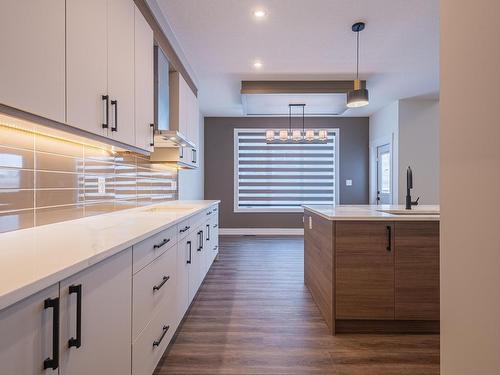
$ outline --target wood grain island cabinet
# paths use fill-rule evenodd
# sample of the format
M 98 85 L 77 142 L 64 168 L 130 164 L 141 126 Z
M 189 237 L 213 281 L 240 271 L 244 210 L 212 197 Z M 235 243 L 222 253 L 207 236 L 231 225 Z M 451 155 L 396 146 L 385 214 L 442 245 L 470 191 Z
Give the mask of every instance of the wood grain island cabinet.
M 396 217 L 359 218 L 346 220 L 342 217 L 326 217 L 306 208 L 304 215 L 305 246 L 304 261 L 304 280 L 327 324 L 332 334 L 342 332 L 439 332 L 439 219 L 421 220 L 400 220 Z

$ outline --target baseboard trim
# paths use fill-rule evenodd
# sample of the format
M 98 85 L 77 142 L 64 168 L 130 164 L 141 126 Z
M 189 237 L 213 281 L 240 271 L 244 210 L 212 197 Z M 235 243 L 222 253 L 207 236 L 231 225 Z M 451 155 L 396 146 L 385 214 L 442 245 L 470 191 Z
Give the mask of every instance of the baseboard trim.
M 304 231 L 303 228 L 219 228 L 219 235 L 227 235 L 229 236 L 234 235 L 284 235 L 297 236 L 304 235 Z

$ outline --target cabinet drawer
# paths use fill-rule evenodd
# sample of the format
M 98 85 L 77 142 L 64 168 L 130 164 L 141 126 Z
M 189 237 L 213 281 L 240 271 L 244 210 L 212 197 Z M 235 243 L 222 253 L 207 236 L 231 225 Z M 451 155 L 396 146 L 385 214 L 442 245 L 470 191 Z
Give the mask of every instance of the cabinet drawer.
M 177 327 L 176 310 L 172 304 L 168 303 L 162 306 L 145 329 L 133 343 L 132 348 L 132 375 L 139 375 L 152 374 L 156 366 L 173 336 Z
M 173 226 L 133 246 L 133 273 L 136 273 L 171 247 L 177 242 L 177 237 L 176 226 Z
M 192 218 L 190 218 L 183 221 L 177 225 L 177 231 L 178 239 L 179 241 L 184 238 L 189 234 L 191 233 L 192 229 Z
M 166 252 L 144 268 L 133 277 L 133 324 L 132 328 L 133 338 L 137 337 L 147 324 L 155 313 L 164 305 L 175 301 L 175 288 L 177 280 L 176 264 L 177 262 L 177 250 L 175 246 L 169 248 Z

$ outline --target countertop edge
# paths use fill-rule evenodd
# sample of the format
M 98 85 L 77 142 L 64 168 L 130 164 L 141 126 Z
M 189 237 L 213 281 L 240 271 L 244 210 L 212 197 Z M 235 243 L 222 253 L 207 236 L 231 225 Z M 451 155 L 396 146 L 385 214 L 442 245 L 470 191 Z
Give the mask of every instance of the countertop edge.
M 340 214 L 334 216 L 328 215 L 321 211 L 309 206 L 303 206 L 304 211 L 309 211 L 328 220 L 333 221 L 435 221 L 440 222 L 440 215 L 398 215 L 386 213 L 380 213 L 380 216 L 359 215 L 359 216 L 344 216 Z
M 216 204 L 220 204 L 220 200 L 213 200 L 213 201 L 169 223 L 143 233 L 139 236 L 133 238 L 111 248 L 103 251 L 98 254 L 89 257 L 76 263 L 72 264 L 49 275 L 9 291 L 0 296 L 0 311 L 9 307 L 33 295 L 46 289 L 51 286 L 108 258 L 123 251 L 140 242 L 195 215 L 204 210 Z M 156 205 L 150 205 L 149 207 L 153 207 Z M 135 210 L 138 208 L 133 208 L 130 210 Z

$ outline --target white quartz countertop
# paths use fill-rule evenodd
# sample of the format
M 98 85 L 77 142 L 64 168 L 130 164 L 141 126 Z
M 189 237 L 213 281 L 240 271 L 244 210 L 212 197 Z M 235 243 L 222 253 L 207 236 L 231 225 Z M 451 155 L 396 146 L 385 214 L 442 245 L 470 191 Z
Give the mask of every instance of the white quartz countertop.
M 74 220 L 0 234 L 0 310 L 52 285 L 161 231 L 219 202 L 220 201 L 175 201 L 130 209 Z
M 327 219 L 337 221 L 337 220 L 364 221 L 440 221 L 440 209 L 439 205 L 423 205 L 413 206 L 411 210 L 405 210 L 405 205 L 338 205 L 334 206 L 330 205 L 303 205 L 304 209 L 311 211 Z

